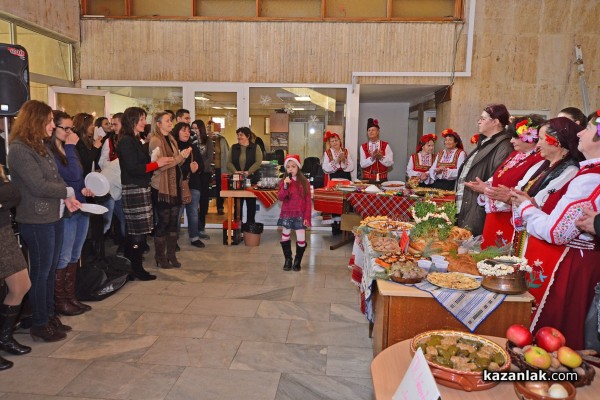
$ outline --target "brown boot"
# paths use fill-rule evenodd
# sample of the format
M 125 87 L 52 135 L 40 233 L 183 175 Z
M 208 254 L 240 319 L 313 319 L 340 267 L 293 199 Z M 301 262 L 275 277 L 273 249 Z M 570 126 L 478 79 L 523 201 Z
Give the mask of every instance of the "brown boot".
M 83 312 L 89 311 L 93 308 L 86 304 L 80 302 L 76 297 L 76 278 L 78 266 L 77 262 L 73 263 L 69 263 L 66 268 L 67 271 L 65 277 L 65 288 L 68 301 L 73 305 L 83 310 Z
M 56 315 L 49 317 L 49 325 L 50 325 L 56 330 L 63 333 L 66 333 L 72 330 L 72 327 L 67 325 L 63 324 L 60 319 L 57 315 Z
M 167 238 L 164 236 L 155 236 L 154 239 L 155 255 L 155 259 L 157 268 L 169 269 L 173 267 L 169 265 L 169 263 L 166 254 L 166 246 Z
M 82 309 L 72 304 L 69 300 L 68 295 L 66 289 L 66 281 L 67 267 L 62 269 L 57 269 L 55 275 L 55 291 L 54 295 L 55 299 L 55 311 L 60 314 L 69 316 L 78 315 L 83 313 Z
M 181 267 L 181 263 L 179 263 L 176 257 L 176 251 L 178 236 L 177 232 L 169 232 L 167 237 L 166 248 L 166 255 L 168 260 L 172 267 L 179 268 Z
M 66 338 L 66 334 L 57 330 L 48 322 L 45 326 L 32 326 L 30 329 L 30 334 L 33 340 L 36 341 L 54 342 L 62 340 Z

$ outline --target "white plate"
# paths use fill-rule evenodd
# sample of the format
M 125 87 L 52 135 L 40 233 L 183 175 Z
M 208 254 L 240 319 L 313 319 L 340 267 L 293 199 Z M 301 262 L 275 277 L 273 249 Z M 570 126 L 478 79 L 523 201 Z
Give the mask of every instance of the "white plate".
M 96 172 L 90 172 L 85 178 L 85 186 L 93 192 L 95 196 L 104 196 L 109 192 L 110 186 L 108 179 L 100 173 Z
M 371 185 L 364 189 L 365 194 L 366 193 L 370 193 L 372 194 L 374 193 L 378 193 L 382 191 L 374 185 Z
M 381 184 L 382 187 L 393 186 L 391 185 L 395 186 L 399 185 L 401 186 L 405 185 L 405 182 L 401 181 L 386 181 Z
M 82 203 L 81 211 L 93 214 L 103 214 L 107 212 L 108 208 L 98 204 L 84 203 L 83 205 Z
M 337 189 L 343 192 L 352 192 L 356 191 L 356 187 L 352 186 L 338 186 Z

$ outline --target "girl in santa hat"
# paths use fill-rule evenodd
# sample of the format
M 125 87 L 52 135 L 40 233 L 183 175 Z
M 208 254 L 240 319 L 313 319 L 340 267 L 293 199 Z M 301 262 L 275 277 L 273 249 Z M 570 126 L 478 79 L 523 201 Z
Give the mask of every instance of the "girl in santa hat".
M 304 175 L 300 172 L 301 166 L 299 155 L 288 155 L 284 161 L 284 166 L 286 170 L 286 177 L 280 181 L 278 197 L 281 203 L 281 212 L 277 225 L 282 227 L 282 235 L 281 244 L 285 259 L 283 270 L 288 271 L 292 269 L 298 272 L 301 268 L 301 262 L 306 246 L 306 227 L 310 226 L 311 222 L 311 213 L 312 207 L 310 186 L 308 181 Z M 296 256 L 292 262 L 292 254 L 290 236 L 291 230 L 295 230 L 296 234 Z
M 429 171 L 433 163 L 434 156 L 433 154 L 437 137 L 434 133 L 430 133 L 421 137 L 418 142 L 416 152 L 411 155 L 407 167 L 407 174 L 409 181 L 415 182 L 415 186 L 429 186 L 433 183 L 433 179 L 429 175 Z

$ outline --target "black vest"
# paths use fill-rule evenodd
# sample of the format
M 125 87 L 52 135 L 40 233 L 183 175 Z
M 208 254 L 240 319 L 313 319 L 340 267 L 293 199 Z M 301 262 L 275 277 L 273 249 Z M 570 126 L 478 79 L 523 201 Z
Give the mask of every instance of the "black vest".
M 246 149 L 246 161 L 244 170 L 241 168 L 239 159 L 241 154 L 241 144 L 234 144 L 231 148 L 231 159 L 234 166 L 235 166 L 237 171 L 246 171 L 255 163 L 256 159 L 256 144 L 251 142 Z

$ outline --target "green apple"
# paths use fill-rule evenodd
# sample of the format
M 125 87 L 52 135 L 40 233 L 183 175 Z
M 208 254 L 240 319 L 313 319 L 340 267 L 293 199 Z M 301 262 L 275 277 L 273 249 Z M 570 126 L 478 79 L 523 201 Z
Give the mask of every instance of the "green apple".
M 524 357 L 526 362 L 531 365 L 535 367 L 543 370 L 548 369 L 551 365 L 551 357 L 549 353 L 545 350 L 537 346 L 533 346 L 524 352 Z
M 561 364 L 567 367 L 572 368 L 576 368 L 580 366 L 583 361 L 581 356 L 575 351 L 567 346 L 563 346 L 558 349 L 557 353 L 557 357 Z

